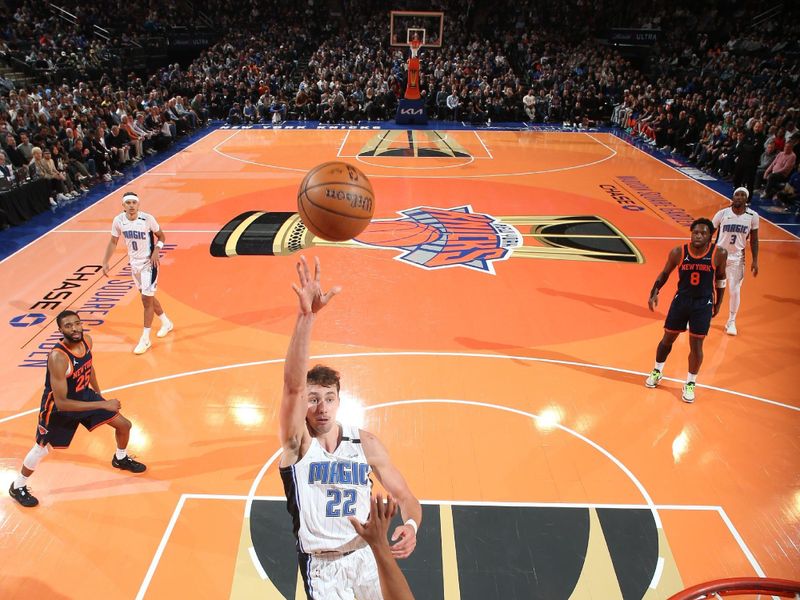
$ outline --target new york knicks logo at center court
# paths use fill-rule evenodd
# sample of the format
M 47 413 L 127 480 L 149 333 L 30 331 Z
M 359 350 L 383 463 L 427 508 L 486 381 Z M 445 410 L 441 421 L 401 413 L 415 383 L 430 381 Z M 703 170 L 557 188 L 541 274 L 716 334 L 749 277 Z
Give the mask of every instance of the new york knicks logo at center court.
M 496 217 L 488 214 L 475 212 L 469 204 L 448 208 L 420 206 L 399 211 L 400 218 L 373 220 L 356 239 L 342 242 L 331 242 L 318 238 L 305 227 L 297 213 L 249 211 L 234 218 L 219 231 L 212 242 L 210 251 L 213 256 L 260 255 L 282 256 L 313 246 L 384 249 L 398 251 L 397 260 L 426 270 L 459 267 L 495 274 L 494 263 L 512 258 L 526 258 L 643 263 L 642 254 L 625 235 L 609 222 L 599 216 L 545 216 L 519 215 Z

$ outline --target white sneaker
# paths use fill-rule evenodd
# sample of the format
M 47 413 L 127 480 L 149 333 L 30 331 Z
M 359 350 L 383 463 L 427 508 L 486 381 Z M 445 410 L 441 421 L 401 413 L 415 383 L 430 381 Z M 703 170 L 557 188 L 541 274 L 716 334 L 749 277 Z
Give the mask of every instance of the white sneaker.
M 142 338 L 137 345 L 134 350 L 134 354 L 140 355 L 144 353 L 151 347 L 151 343 L 149 339 Z
M 647 378 L 645 382 L 646 387 L 653 388 L 657 387 L 663 377 L 662 373 L 657 369 L 653 369 L 650 374 Z
M 689 403 L 693 403 L 695 399 L 695 382 L 688 382 L 683 386 L 682 393 L 682 398 L 684 402 Z
M 170 332 L 174 329 L 174 325 L 170 320 L 169 322 L 161 326 L 157 333 L 157 337 L 162 338 L 166 336 Z
M 731 321 L 727 323 L 725 331 L 728 335 L 735 336 L 738 334 L 735 324 L 735 322 Z

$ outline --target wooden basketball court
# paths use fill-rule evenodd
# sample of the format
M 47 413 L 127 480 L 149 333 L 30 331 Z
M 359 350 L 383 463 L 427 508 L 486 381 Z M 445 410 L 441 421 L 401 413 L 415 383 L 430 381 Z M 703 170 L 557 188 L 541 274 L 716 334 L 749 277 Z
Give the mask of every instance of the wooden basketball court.
M 33 442 L 48 350 L 57 337 L 54 315 L 66 308 L 79 311 L 94 338 L 98 382 L 134 424 L 130 449 L 149 469 L 139 477 L 112 469 L 113 430 L 79 431 L 70 449 L 50 454 L 29 482 L 42 504 L 27 511 L 7 497 L 0 504 L 0 596 L 7 598 L 299 598 L 289 521 L 277 467 L 277 418 L 284 356 L 297 306 L 291 286 L 299 253 L 321 258 L 324 282 L 344 288 L 315 326 L 313 358 L 343 372 L 342 420 L 359 423 L 380 436 L 426 509 L 416 552 L 403 566 L 418 598 L 662 598 L 702 580 L 751 575 L 800 579 L 800 404 L 795 371 L 800 351 L 800 291 L 792 275 L 800 261 L 798 238 L 762 220 L 760 276 L 744 281 L 738 338 L 724 335 L 727 300 L 708 337 L 694 405 L 680 402 L 680 386 L 687 373 L 687 341 L 677 341 L 659 389 L 644 388 L 676 278 L 668 282 L 655 315 L 646 308 L 649 291 L 671 248 L 687 241 L 689 222 L 726 206 L 726 198 L 611 134 L 593 132 L 217 129 L 0 263 L 4 292 L 0 411 L 0 485 L 8 488 Z M 120 244 L 109 279 L 99 270 L 112 219 L 126 189 L 138 192 L 143 210 L 156 215 L 167 237 L 157 295 L 176 328 L 141 357 L 131 353 L 141 331 L 142 309 Z M 356 164 L 370 177 L 376 196 L 375 220 L 357 241 L 331 245 L 315 239 L 295 221 L 297 187 L 305 172 L 321 162 L 340 159 Z M 248 227 L 268 220 L 275 230 L 269 236 Z

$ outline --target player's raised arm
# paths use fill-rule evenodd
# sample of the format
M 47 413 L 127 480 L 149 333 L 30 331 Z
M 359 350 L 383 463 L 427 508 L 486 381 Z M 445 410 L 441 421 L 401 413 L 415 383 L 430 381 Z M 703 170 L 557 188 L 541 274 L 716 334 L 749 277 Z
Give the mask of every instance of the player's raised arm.
M 649 309 L 653 312 L 658 303 L 658 293 L 668 279 L 672 271 L 680 264 L 682 253 L 682 249 L 679 245 L 671 250 L 664 268 L 657 278 L 652 288 L 648 302 Z
M 384 600 L 415 600 L 403 573 L 392 556 L 392 552 L 387 540 L 387 533 L 392 517 L 396 514 L 397 504 L 390 495 L 385 504 L 381 495 L 371 498 L 371 510 L 367 522 L 363 524 L 353 517 L 348 518 L 358 534 L 369 544 L 375 557 L 378 569 L 381 588 Z
M 728 255 L 728 251 L 718 246 L 714 254 L 715 280 L 715 301 L 712 313 L 712 316 L 716 316 L 719 312 L 722 302 L 727 281 L 727 275 L 726 270 Z
M 284 467 L 298 461 L 301 443 L 308 434 L 305 421 L 308 406 L 304 393 L 305 388 L 311 332 L 316 315 L 340 290 L 338 286 L 323 294 L 320 284 L 321 273 L 319 260 L 315 258 L 315 272 L 312 278 L 305 256 L 301 256 L 297 266 L 299 284 L 291 284 L 299 300 L 299 311 L 294 331 L 287 352 L 284 370 L 284 382 L 280 413 L 280 438 L 284 453 L 281 463 Z
M 376 436 L 366 431 L 361 430 L 361 438 L 365 453 L 378 479 L 385 489 L 397 500 L 404 523 L 395 529 L 392 536 L 392 541 L 397 541 L 392 547 L 392 553 L 395 558 L 406 558 L 412 553 L 416 545 L 416 535 L 422 520 L 422 512 L 420 503 L 414 495 L 399 470 L 393 465 L 386 449 Z

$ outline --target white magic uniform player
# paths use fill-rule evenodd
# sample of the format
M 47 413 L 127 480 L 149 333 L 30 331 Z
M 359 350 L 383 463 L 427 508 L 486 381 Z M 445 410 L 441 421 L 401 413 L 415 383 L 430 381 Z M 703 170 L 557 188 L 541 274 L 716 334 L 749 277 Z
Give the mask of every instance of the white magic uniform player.
M 749 193 L 745 187 L 739 187 L 734 192 L 731 206 L 718 211 L 712 220 L 717 232 L 717 245 L 728 250 L 727 268 L 728 288 L 730 296 L 729 303 L 729 317 L 726 327 L 726 332 L 730 335 L 737 335 L 735 320 L 740 303 L 741 295 L 741 286 L 744 279 L 745 263 L 745 250 L 748 236 L 752 255 L 751 270 L 754 276 L 758 276 L 758 241 L 759 215 L 751 209 L 747 208 Z
M 325 294 L 321 291 L 319 260 L 312 279 L 304 255 L 297 266 L 300 284 L 293 287 L 298 296 L 300 310 L 285 361 L 283 394 L 280 412 L 280 436 L 283 452 L 280 461 L 280 470 L 297 541 L 298 558 L 307 598 L 314 600 L 378 600 L 382 598 L 376 562 L 371 550 L 349 521 L 350 516 L 364 523 L 370 513 L 371 473 L 375 475 L 386 490 L 397 499 L 405 523 L 394 530 L 392 552 L 395 559 L 410 556 L 416 544 L 416 534 L 422 518 L 421 507 L 379 440 L 367 431 L 339 424 L 336 420 L 339 403 L 339 374 L 331 368 L 319 365 L 307 372 L 311 331 L 316 315 L 340 289 L 334 288 Z
M 151 346 L 150 331 L 154 314 L 159 316 L 162 325 L 156 336 L 164 338 L 173 328 L 173 324 L 168 318 L 159 302 L 155 297 L 159 268 L 159 250 L 164 247 L 165 236 L 154 217 L 139 210 L 139 198 L 134 192 L 125 192 L 122 199 L 124 211 L 113 219 L 110 238 L 103 261 L 103 272 L 107 277 L 110 270 L 109 261 L 120 237 L 124 238 L 127 248 L 132 277 L 140 293 L 144 309 L 144 327 L 142 335 L 134 350 L 134 354 L 143 354 Z M 158 241 L 154 243 L 156 237 Z

